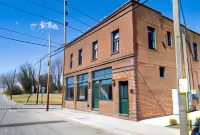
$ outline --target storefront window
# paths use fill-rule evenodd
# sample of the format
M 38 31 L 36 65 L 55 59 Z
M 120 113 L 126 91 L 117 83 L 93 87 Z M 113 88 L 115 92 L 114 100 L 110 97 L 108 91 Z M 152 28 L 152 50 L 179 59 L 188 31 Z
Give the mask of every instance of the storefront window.
M 108 79 L 110 80 L 103 80 L 101 81 L 100 90 L 100 100 L 112 100 L 112 79 Z
M 66 99 L 69 100 L 73 100 L 74 98 L 74 77 L 69 77 L 71 78 L 67 78 L 66 84 L 67 82 L 66 87 L 67 85 L 66 89 L 67 87 L 66 92 Z
M 106 68 L 106 69 L 95 71 L 93 73 L 93 77 L 92 75 L 93 81 L 93 82 L 98 82 L 98 84 L 97 86 L 95 85 L 95 88 L 93 85 L 93 92 L 98 92 L 100 94 L 99 97 L 100 100 L 112 100 L 112 68 Z M 95 94 L 96 93 L 92 94 L 95 95 Z M 94 85 L 94 83 L 92 84 Z M 95 83 L 96 85 L 97 83 Z
M 78 75 L 77 78 L 77 100 L 80 101 L 86 101 L 87 100 L 88 90 L 88 74 L 84 74 L 82 75 Z

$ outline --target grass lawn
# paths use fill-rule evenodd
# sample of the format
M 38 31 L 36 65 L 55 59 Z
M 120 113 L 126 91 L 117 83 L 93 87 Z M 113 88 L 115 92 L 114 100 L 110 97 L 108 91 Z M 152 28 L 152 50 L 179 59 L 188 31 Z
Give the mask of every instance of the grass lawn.
M 61 105 L 62 103 L 62 94 L 50 94 L 49 100 L 49 104 L 52 105 Z M 18 103 L 25 104 L 26 104 L 27 100 L 30 95 L 31 94 L 24 94 L 20 95 L 13 95 L 13 96 L 12 100 Z M 37 94 L 32 94 L 27 104 L 36 104 Z M 39 94 L 38 99 L 38 104 L 41 104 L 42 97 L 42 94 Z M 42 104 L 46 104 L 46 94 L 44 94 L 43 97 L 43 102 Z M 7 96 L 10 98 L 10 95 Z

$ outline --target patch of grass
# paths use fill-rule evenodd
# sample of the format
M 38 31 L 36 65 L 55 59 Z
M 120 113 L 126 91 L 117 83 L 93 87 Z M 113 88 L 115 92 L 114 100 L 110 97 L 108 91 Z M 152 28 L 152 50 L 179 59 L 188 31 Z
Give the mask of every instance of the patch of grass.
M 52 105 L 61 105 L 62 103 L 62 94 L 50 94 L 49 99 L 49 104 Z M 13 95 L 13 99 L 11 99 L 17 103 L 26 104 L 27 100 L 30 95 L 31 94 L 24 94 L 20 95 Z M 46 95 L 45 93 L 42 97 L 42 94 L 39 94 L 38 99 L 38 104 L 42 104 L 46 104 Z M 27 104 L 36 104 L 37 94 L 32 94 Z M 41 103 L 42 99 L 44 101 Z

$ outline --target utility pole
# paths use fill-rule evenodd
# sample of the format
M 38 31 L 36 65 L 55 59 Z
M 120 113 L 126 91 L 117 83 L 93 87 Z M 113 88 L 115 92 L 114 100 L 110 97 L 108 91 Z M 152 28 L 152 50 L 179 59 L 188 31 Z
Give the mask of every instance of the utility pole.
M 39 70 L 38 75 L 38 82 L 37 95 L 36 104 L 38 104 L 38 99 L 40 86 L 40 78 L 41 66 L 41 61 L 43 60 L 40 60 Z
M 47 84 L 47 93 L 46 97 L 47 95 L 46 100 L 46 111 L 49 111 L 49 98 L 50 84 L 50 76 L 51 62 L 51 55 L 50 57 L 51 53 L 51 37 L 55 35 L 49 34 L 49 47 L 48 60 L 48 71 Z
M 181 79 L 183 79 L 182 70 L 181 47 L 181 39 L 180 28 L 179 7 L 178 9 L 179 4 L 179 0 L 173 0 L 173 7 L 174 25 L 174 29 L 175 43 L 176 61 L 177 80 L 177 85 L 179 92 L 179 110 L 180 128 L 180 134 L 183 135 L 187 135 L 189 134 L 188 129 L 187 109 L 186 98 L 187 98 L 186 96 L 182 96 L 180 92 L 179 81 Z
M 65 103 L 65 93 L 64 80 L 65 80 L 64 77 L 64 70 L 65 66 L 64 68 L 65 64 L 65 49 L 64 51 L 64 57 L 63 61 L 62 76 L 62 106 L 64 109 Z M 68 1 L 64 0 L 64 47 L 66 44 L 66 28 L 68 24 L 66 21 L 66 17 L 68 14 L 68 12 L 66 12 L 66 8 L 67 2 Z
M 16 69 L 15 68 L 13 79 L 13 85 L 11 91 L 10 99 L 12 100 L 13 89 L 15 80 Z

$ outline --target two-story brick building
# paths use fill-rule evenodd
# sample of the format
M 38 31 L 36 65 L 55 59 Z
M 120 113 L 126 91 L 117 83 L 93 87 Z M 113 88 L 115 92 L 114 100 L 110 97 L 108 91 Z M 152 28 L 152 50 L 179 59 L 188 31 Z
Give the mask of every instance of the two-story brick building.
M 174 31 L 173 26 L 173 21 L 164 16 L 159 12 L 152 9 L 146 6 L 141 6 L 135 9 L 139 4 L 131 1 L 121 7 L 83 35 L 66 45 L 65 50 L 65 54 L 64 79 L 65 83 L 64 106 L 67 108 L 85 111 L 120 118 L 132 120 L 140 120 L 153 117 L 168 115 L 172 114 L 173 110 L 172 100 L 172 89 L 176 88 L 176 69 L 174 39 L 173 35 Z M 199 78 L 200 66 L 198 59 L 194 60 L 192 59 L 192 55 L 188 53 L 189 62 L 190 66 L 189 71 L 190 75 L 191 89 L 197 89 L 200 82 Z M 191 48 L 194 48 L 194 54 L 198 56 L 198 44 L 200 44 L 200 38 L 198 34 L 189 30 Z M 198 109 L 199 100 L 194 99 L 193 103 Z

